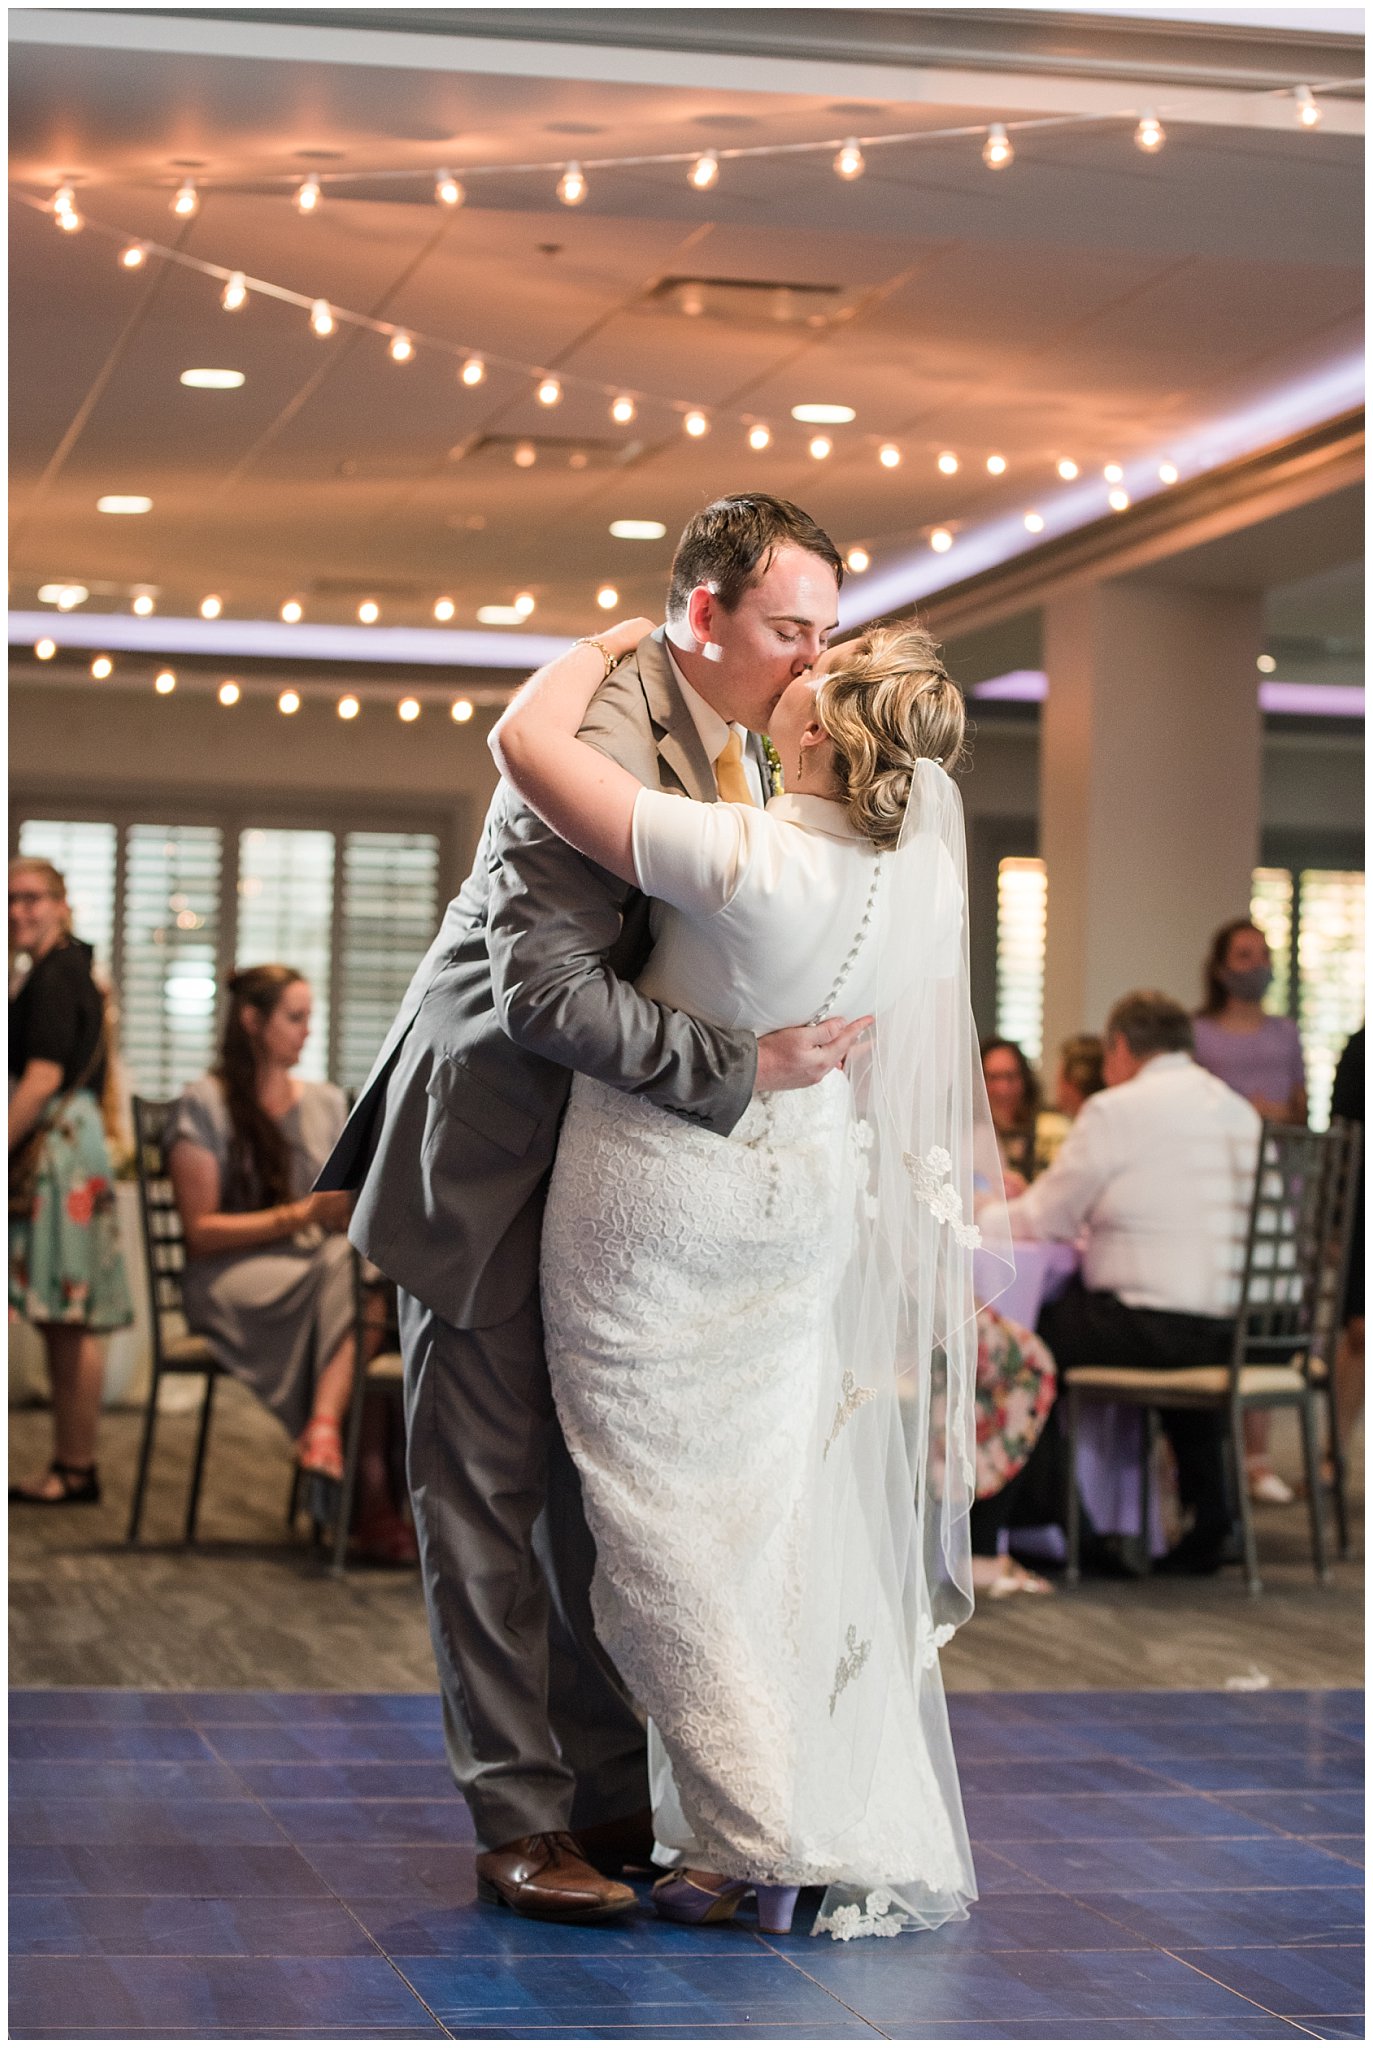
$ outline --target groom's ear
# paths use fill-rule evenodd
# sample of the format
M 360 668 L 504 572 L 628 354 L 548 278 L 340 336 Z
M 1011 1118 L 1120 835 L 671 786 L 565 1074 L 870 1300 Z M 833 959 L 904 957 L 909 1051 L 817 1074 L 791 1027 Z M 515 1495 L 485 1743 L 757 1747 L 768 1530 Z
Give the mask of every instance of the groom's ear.
M 698 650 L 702 650 L 716 639 L 712 624 L 718 607 L 718 599 L 708 585 L 697 585 L 690 594 L 686 611 L 686 622 Z

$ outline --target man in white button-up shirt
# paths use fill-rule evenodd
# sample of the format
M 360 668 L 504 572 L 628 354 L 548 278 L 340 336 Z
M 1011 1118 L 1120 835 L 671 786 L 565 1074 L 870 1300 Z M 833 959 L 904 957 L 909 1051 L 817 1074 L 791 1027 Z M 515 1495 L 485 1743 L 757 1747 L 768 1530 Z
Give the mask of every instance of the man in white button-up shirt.
M 1008 1207 L 1012 1231 L 1019 1238 L 1081 1242 L 1082 1274 L 1042 1315 L 1039 1328 L 1062 1370 L 1087 1364 L 1173 1370 L 1228 1359 L 1261 1122 L 1251 1105 L 1193 1062 L 1191 1020 L 1179 1004 L 1156 992 L 1135 992 L 1115 1004 L 1105 1029 L 1105 1090 L 1086 1102 L 1052 1166 Z M 1183 1570 L 1215 1570 L 1229 1525 L 1219 1416 L 1189 1411 L 1163 1411 L 1163 1423 L 1177 1454 L 1181 1498 L 1193 1512 L 1193 1530 L 1164 1562 Z

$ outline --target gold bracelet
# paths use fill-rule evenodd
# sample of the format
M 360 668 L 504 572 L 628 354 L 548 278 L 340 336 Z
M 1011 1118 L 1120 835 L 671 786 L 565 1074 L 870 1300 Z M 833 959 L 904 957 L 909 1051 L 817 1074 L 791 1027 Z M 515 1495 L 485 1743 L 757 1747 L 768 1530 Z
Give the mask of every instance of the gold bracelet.
M 607 679 L 617 665 L 620 657 L 612 653 L 603 641 L 592 636 L 584 636 L 574 641 L 573 646 L 585 645 L 596 649 L 600 654 L 604 663 L 603 681 Z

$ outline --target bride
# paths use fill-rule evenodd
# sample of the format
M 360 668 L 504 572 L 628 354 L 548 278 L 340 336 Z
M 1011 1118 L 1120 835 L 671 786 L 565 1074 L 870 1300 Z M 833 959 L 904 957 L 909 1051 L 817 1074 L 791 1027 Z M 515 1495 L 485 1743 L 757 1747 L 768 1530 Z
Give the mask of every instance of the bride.
M 769 729 L 787 784 L 765 809 L 654 792 L 576 736 L 605 668 L 597 646 L 579 643 L 531 678 L 491 733 L 492 753 L 519 794 L 566 842 L 655 901 L 655 947 L 637 985 L 661 1003 L 756 1033 L 840 1013 L 874 1020 L 848 1066 L 807 1091 L 757 1095 L 728 1139 L 697 1129 L 643 1098 L 576 1076 L 548 1196 L 542 1255 L 543 1307 L 552 1384 L 598 1550 L 592 1604 L 602 1641 L 648 1716 L 657 1860 L 676 1865 L 654 1888 L 656 1910 L 671 1920 L 720 1922 L 753 1892 L 761 1929 L 787 1932 L 799 1886 L 827 1887 L 814 1930 L 842 1939 L 931 1927 L 964 1915 L 976 1889 L 938 1667 L 938 1650 L 972 1609 L 967 1516 L 973 1493 L 975 1330 L 971 1262 L 1000 1208 L 973 1210 L 974 1164 L 1000 1186 L 967 995 L 965 864 L 961 806 L 949 774 L 964 749 L 963 701 L 921 627 L 877 627 L 826 655 L 781 696 Z M 629 653 L 652 623 L 633 619 L 598 637 L 607 659 Z

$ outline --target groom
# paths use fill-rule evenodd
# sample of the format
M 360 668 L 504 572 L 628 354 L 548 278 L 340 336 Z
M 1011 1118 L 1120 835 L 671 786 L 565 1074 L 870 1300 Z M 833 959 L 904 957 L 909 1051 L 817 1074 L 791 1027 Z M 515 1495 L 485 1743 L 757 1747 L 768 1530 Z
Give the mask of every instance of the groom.
M 475 1818 L 479 1896 L 541 1919 L 611 1918 L 634 1905 L 634 1893 L 610 1874 L 647 1858 L 652 1843 L 643 1724 L 595 1638 L 588 1597 L 594 1557 L 574 1469 L 556 1423 L 542 1346 L 538 1276 L 543 1201 L 573 1070 L 637 1094 L 724 1137 L 757 1091 L 808 1087 L 844 1060 L 858 1028 L 836 1022 L 755 1036 L 716 1028 L 639 996 L 632 983 L 650 948 L 648 901 L 558 840 L 502 783 L 493 798 L 473 867 L 417 973 L 319 1186 L 358 1190 L 351 1240 L 399 1286 L 410 1480 L 450 1768 Z M 582 731 L 647 785 L 706 801 L 763 802 L 770 786 L 756 738 L 784 689 L 818 657 L 834 624 L 842 564 L 831 539 L 799 508 L 759 493 L 714 502 L 689 522 L 674 557 L 666 623 L 607 675 Z

